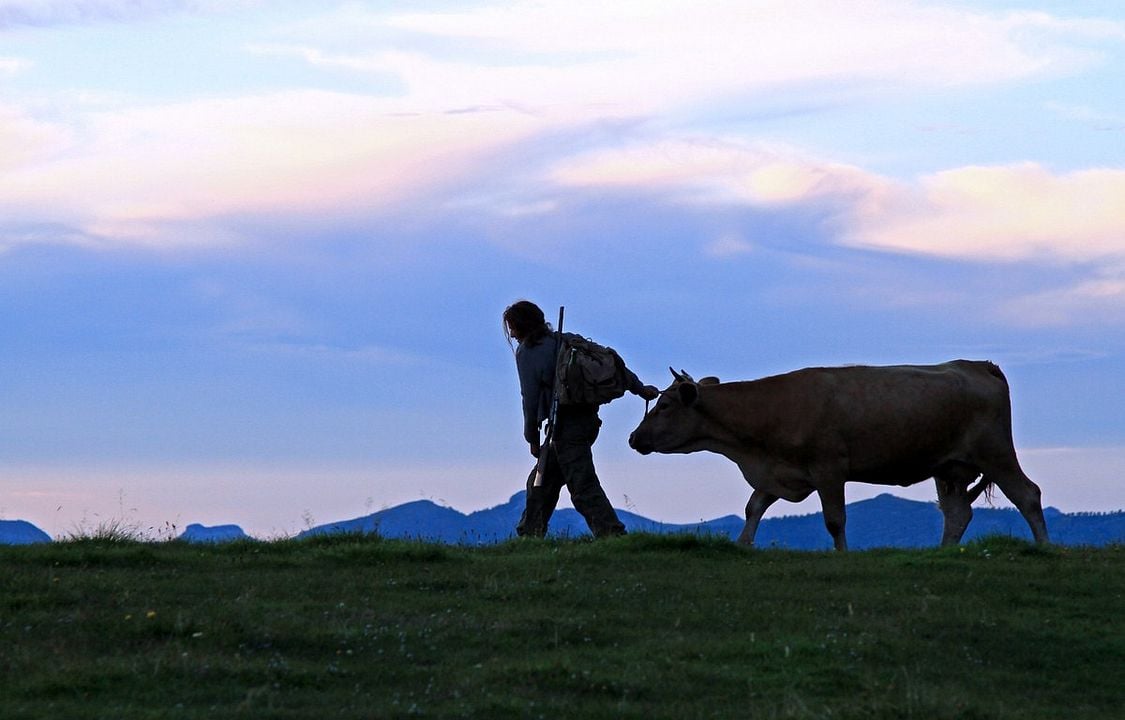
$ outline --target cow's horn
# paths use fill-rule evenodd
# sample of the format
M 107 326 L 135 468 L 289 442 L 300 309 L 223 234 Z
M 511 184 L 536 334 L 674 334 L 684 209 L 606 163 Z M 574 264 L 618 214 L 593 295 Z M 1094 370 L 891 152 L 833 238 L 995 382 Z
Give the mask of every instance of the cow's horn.
M 694 378 L 684 371 L 682 368 L 680 372 L 683 379 L 689 382 L 695 382 Z
M 685 379 L 681 375 L 676 372 L 670 365 L 669 370 L 673 377 L 675 381 L 682 381 Z

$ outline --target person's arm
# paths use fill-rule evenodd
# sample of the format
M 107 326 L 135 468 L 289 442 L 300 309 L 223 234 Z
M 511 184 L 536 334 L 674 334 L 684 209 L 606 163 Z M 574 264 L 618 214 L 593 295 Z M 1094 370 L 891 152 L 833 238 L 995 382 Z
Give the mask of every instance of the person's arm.
M 521 345 L 518 349 L 516 359 L 523 403 L 525 440 L 531 445 L 533 455 L 537 455 L 537 451 L 540 441 L 540 425 L 547 415 L 550 398 L 550 393 L 553 388 L 556 356 L 555 350 L 556 344 L 553 336 L 548 336 L 532 347 Z
M 654 386 L 643 384 L 635 373 L 625 366 L 625 370 L 627 382 L 627 388 L 631 393 L 639 396 L 646 400 L 652 400 L 659 396 L 659 390 Z
M 521 390 L 524 427 L 523 433 L 526 441 L 531 444 L 538 445 L 539 441 L 539 410 L 541 389 L 540 384 L 540 373 L 528 348 L 521 347 L 517 355 L 517 369 Z

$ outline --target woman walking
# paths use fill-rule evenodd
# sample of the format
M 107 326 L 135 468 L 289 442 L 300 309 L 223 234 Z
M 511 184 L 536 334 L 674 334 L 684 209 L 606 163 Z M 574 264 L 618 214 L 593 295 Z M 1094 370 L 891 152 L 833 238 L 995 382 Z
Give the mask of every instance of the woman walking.
M 625 529 L 604 492 L 593 464 L 592 449 L 601 425 L 597 405 L 574 404 L 558 406 L 552 443 L 546 449 L 540 445 L 540 425 L 547 418 L 555 385 L 557 340 L 541 309 L 531 301 L 521 300 L 506 308 L 503 314 L 504 329 L 509 342 L 516 341 L 515 356 L 523 403 L 524 435 L 534 458 L 546 451 L 542 484 L 535 486 L 536 467 L 528 477 L 526 508 L 516 530 L 520 536 L 544 537 L 564 484 L 570 493 L 573 506 L 584 518 L 594 536 L 598 538 L 624 534 Z M 626 368 L 627 390 L 647 400 L 655 399 L 659 393 L 656 387 L 643 385 L 634 373 Z

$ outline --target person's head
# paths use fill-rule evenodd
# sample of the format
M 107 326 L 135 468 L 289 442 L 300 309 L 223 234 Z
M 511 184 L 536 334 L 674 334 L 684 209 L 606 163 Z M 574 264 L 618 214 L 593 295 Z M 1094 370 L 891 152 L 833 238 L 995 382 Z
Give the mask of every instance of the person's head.
M 536 346 L 542 337 L 550 333 L 551 329 L 545 318 L 544 314 L 538 306 L 528 300 L 520 300 L 507 307 L 503 314 L 503 320 L 504 332 L 510 343 L 513 339 L 518 342 Z

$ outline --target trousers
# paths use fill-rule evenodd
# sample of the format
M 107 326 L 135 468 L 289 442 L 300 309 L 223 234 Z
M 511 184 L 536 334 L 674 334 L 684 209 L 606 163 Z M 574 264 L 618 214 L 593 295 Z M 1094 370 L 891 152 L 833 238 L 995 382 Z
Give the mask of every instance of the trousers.
M 576 510 L 582 515 L 593 535 L 598 538 L 625 534 L 626 530 L 604 492 L 596 473 L 592 456 L 592 446 L 597 438 L 601 425 L 596 406 L 563 406 L 558 409 L 553 444 L 540 450 L 547 453 L 543 484 L 535 488 L 536 467 L 532 468 L 527 481 L 526 507 L 517 527 L 517 534 L 523 536 L 544 537 L 547 532 L 549 521 L 556 508 L 562 487 L 566 487 Z

